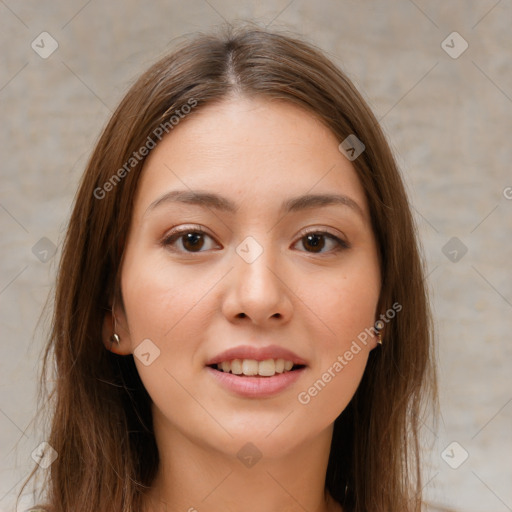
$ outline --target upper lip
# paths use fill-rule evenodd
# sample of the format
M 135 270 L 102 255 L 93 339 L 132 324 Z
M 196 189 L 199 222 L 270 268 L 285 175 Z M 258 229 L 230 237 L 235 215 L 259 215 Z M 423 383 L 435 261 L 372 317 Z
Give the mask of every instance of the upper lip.
M 248 345 L 240 345 L 226 350 L 213 357 L 206 362 L 206 366 L 217 364 L 226 361 L 231 361 L 235 359 L 251 359 L 261 361 L 268 359 L 282 359 L 291 361 L 296 365 L 306 365 L 306 361 L 301 358 L 292 351 L 276 345 L 269 345 L 261 347 L 256 347 Z

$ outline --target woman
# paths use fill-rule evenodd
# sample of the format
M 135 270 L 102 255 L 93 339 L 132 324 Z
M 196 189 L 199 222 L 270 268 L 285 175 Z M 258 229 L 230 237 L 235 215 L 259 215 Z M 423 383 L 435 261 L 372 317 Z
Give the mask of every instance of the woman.
M 58 276 L 52 331 L 45 355 L 45 372 L 52 361 L 57 366 L 49 442 L 54 457 L 47 474 L 46 510 L 54 512 L 199 510 L 392 512 L 421 510 L 418 431 L 424 396 L 436 397 L 428 302 L 411 213 L 397 167 L 375 117 L 347 77 L 316 49 L 291 37 L 253 28 L 227 31 L 225 36 L 199 36 L 149 68 L 130 89 L 104 130 L 84 174 L 69 225 Z

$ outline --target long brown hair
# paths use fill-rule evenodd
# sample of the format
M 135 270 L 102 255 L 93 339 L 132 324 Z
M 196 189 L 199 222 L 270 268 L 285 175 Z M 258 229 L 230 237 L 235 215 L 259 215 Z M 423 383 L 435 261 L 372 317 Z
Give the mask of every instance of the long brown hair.
M 132 512 L 141 508 L 143 497 L 155 476 L 159 458 L 152 427 L 150 399 L 138 375 L 132 356 L 120 357 L 105 349 L 101 337 L 104 314 L 110 309 L 114 295 L 121 299 L 117 275 L 131 218 L 132 205 L 144 159 L 130 160 L 163 123 L 171 131 L 171 119 L 186 105 L 194 104 L 194 112 L 233 93 L 291 102 L 314 113 L 341 141 L 353 133 L 367 148 L 353 163 L 366 193 L 381 260 L 382 285 L 378 311 L 384 312 L 399 303 L 402 311 L 384 327 L 385 345 L 371 352 L 360 386 L 346 409 L 336 418 L 325 487 L 347 512 L 400 512 L 420 510 L 421 486 L 419 451 L 419 427 L 424 402 L 425 397 L 437 398 L 430 314 L 414 223 L 400 174 L 377 120 L 350 80 L 316 48 L 294 37 L 253 27 L 228 28 L 220 35 L 199 35 L 156 63 L 137 80 L 121 102 L 103 132 L 90 159 L 77 194 L 64 245 L 57 280 L 51 334 L 43 357 L 42 387 L 50 377 L 55 384 L 48 398 L 52 419 L 48 442 L 59 455 L 48 470 L 45 501 L 50 512 Z

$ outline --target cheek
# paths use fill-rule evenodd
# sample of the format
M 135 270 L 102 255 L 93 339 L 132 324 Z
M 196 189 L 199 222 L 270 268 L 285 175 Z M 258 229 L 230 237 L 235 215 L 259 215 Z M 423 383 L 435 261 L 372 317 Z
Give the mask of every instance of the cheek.
M 374 344 L 370 330 L 376 319 L 376 308 L 380 292 L 380 274 L 373 258 L 354 259 L 353 264 L 337 277 L 324 281 L 321 285 L 311 282 L 302 289 L 301 296 L 317 317 L 316 325 L 321 327 L 317 333 L 316 339 L 315 362 L 311 369 L 309 378 L 296 397 L 304 412 L 325 422 L 332 422 L 346 407 L 356 391 L 364 372 L 370 351 Z
M 307 378 L 295 397 L 299 409 L 304 413 L 304 419 L 313 418 L 320 428 L 332 423 L 346 407 L 355 393 L 363 376 L 373 341 L 368 333 L 374 321 L 376 294 L 362 293 L 360 287 L 346 287 L 342 293 L 336 286 L 331 293 L 331 301 L 325 299 L 328 294 L 324 294 L 324 301 L 316 304 L 325 304 L 320 313 L 326 326 L 325 335 L 316 337 L 315 359 Z
M 322 338 L 324 342 L 325 353 L 329 353 L 333 350 L 343 351 L 349 347 L 352 341 L 367 329 L 373 326 L 378 316 L 376 309 L 380 293 L 380 273 L 372 255 L 364 255 L 360 258 L 356 257 L 352 258 L 342 270 L 336 274 L 332 273 L 319 281 L 314 275 L 305 281 L 299 294 L 317 318 L 316 326 L 321 326 Z
M 194 333 L 203 329 L 207 317 L 204 313 L 204 308 L 208 305 L 207 301 L 202 302 L 200 298 L 205 297 L 216 281 L 216 275 L 206 275 L 202 277 L 198 271 L 192 268 L 174 268 L 158 261 L 139 264 L 134 257 L 132 261 L 127 261 L 123 269 L 124 278 L 122 283 L 123 297 L 127 315 L 131 341 L 133 350 L 142 339 L 150 338 L 163 349 L 173 344 L 179 344 L 179 335 L 186 328 L 188 333 L 186 337 L 188 346 L 197 338 Z
M 166 412 L 158 415 L 159 419 L 163 417 L 175 424 L 183 422 L 182 414 L 187 421 L 210 424 L 211 420 L 201 409 L 196 407 L 185 389 L 191 389 L 191 375 L 203 365 L 198 356 L 201 342 L 211 320 L 213 304 L 208 299 L 208 293 L 222 276 L 211 272 L 202 274 L 194 267 L 180 268 L 179 271 L 157 261 L 150 265 L 147 258 L 127 258 L 123 271 L 122 289 L 132 351 L 139 375 L 157 410 Z M 149 356 L 138 357 L 149 352 Z
M 365 286 L 350 279 L 346 279 L 336 283 L 326 290 L 317 298 L 320 309 L 320 314 L 326 325 L 330 330 L 334 342 L 342 345 L 349 339 L 356 337 L 360 332 L 374 324 L 378 297 L 378 291 L 371 285 Z
M 122 288 L 131 348 L 140 378 L 153 401 L 160 408 L 169 409 L 169 400 L 173 403 L 172 410 L 167 410 L 167 416 L 172 418 L 175 411 L 188 410 L 190 398 L 183 390 L 182 386 L 191 387 L 187 384 L 191 375 L 203 365 L 199 357 L 201 341 L 211 319 L 213 304 L 208 299 L 208 293 L 220 278 L 214 273 L 201 273 L 191 266 L 177 270 L 169 265 L 156 259 L 149 264 L 148 258 L 133 257 L 126 259 L 122 275 Z

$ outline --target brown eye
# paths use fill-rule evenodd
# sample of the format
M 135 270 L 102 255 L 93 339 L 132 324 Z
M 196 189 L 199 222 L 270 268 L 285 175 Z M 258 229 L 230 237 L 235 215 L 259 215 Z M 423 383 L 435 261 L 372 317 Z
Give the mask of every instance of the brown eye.
M 176 252 L 189 253 L 195 253 L 204 252 L 215 247 L 216 245 L 211 237 L 206 233 L 200 230 L 185 229 L 183 230 L 173 232 L 162 241 L 162 245 Z
M 182 243 L 184 248 L 188 251 L 192 252 L 201 250 L 204 245 L 204 238 L 203 234 L 197 233 L 188 233 L 182 236 Z
M 307 234 L 303 239 L 303 247 L 308 250 L 311 248 L 311 252 L 321 252 L 321 251 L 325 245 L 325 240 L 321 234 Z
M 302 236 L 300 240 L 298 241 L 307 252 L 320 254 L 332 252 L 335 252 L 342 249 L 347 249 L 351 246 L 347 242 L 327 232 L 311 232 Z

